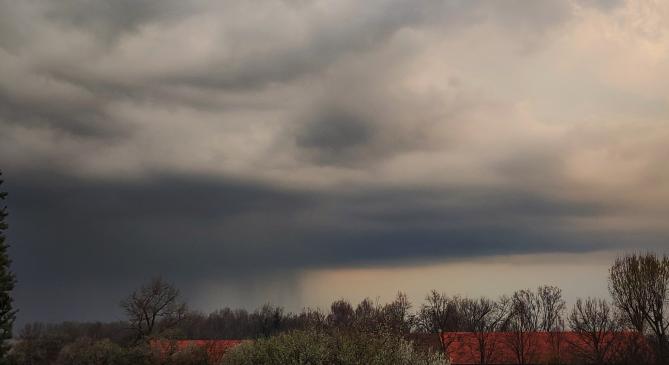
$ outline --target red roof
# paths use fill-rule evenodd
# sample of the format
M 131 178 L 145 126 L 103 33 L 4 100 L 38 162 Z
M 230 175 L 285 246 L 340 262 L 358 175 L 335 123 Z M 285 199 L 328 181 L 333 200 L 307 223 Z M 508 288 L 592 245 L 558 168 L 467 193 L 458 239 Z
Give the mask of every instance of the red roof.
M 568 363 L 584 358 L 591 359 L 598 355 L 593 346 L 594 341 L 589 340 L 584 335 L 573 332 L 535 332 L 525 333 L 521 336 L 513 332 L 478 333 L 470 332 L 448 332 L 442 334 L 443 343 L 451 360 L 452 364 L 481 364 L 481 352 L 483 352 L 488 364 L 519 364 L 518 356 L 522 356 L 525 364 Z M 644 337 L 632 332 L 622 333 L 604 333 L 601 337 L 598 345 L 600 349 L 599 353 L 605 361 L 609 360 L 618 355 L 624 344 L 634 344 L 643 351 L 649 353 L 651 348 Z
M 217 363 L 224 355 L 227 351 L 243 342 L 243 340 L 153 340 L 151 343 L 151 347 L 155 350 L 159 351 L 161 354 L 166 355 L 193 347 L 201 348 L 205 348 L 209 356 L 213 363 Z

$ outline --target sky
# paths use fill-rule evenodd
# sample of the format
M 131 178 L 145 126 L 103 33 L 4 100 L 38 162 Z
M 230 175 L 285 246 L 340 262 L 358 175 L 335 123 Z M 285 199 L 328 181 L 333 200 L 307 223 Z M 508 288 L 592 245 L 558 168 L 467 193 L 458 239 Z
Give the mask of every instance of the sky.
M 269 301 L 295 311 L 305 306 L 326 306 L 332 299 L 391 298 L 399 289 L 408 292 L 416 305 L 431 287 L 452 294 L 493 296 L 543 284 L 561 285 L 567 298 L 591 295 L 606 296 L 606 270 L 617 254 L 645 251 L 665 252 L 669 249 L 669 36 L 669 3 L 665 1 L 541 0 L 477 1 L 145 0 L 0 0 L 0 163 L 8 195 L 11 253 L 19 283 L 15 292 L 20 321 L 111 320 L 123 318 L 117 302 L 147 279 L 158 275 L 177 284 L 193 309 L 207 311 L 229 305 L 253 308 Z

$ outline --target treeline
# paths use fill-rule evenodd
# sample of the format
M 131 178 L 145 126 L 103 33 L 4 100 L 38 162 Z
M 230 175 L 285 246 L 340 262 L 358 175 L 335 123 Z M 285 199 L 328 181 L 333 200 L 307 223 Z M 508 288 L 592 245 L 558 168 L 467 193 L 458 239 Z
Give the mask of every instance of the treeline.
M 338 329 L 349 328 L 365 332 L 383 331 L 406 335 L 413 333 L 435 333 L 455 331 L 474 331 L 484 326 L 492 330 L 506 330 L 515 325 L 511 311 L 515 305 L 517 313 L 522 306 L 537 312 L 531 314 L 542 317 L 535 330 L 550 330 L 562 325 L 560 316 L 566 305 L 558 287 L 543 286 L 536 291 L 522 290 L 496 301 L 485 298 L 475 299 L 447 295 L 433 290 L 426 297 L 425 302 L 415 310 L 405 294 L 400 292 L 392 302 L 383 304 L 368 298 L 356 304 L 343 299 L 335 300 L 326 312 L 319 309 L 305 309 L 297 313 L 287 312 L 282 307 L 266 304 L 255 310 L 225 308 L 206 314 L 195 311 L 187 311 L 173 324 L 157 323 L 155 328 L 138 330 L 130 321 L 104 323 L 66 322 L 55 324 L 34 323 L 26 325 L 20 332 L 19 339 L 26 341 L 31 340 L 48 339 L 52 342 L 69 342 L 82 337 L 93 339 L 109 339 L 118 344 L 132 344 L 139 333 L 147 337 L 164 337 L 176 339 L 257 339 L 292 330 L 301 330 L 334 328 Z M 165 285 L 161 279 L 156 279 L 152 285 Z
M 383 348 L 387 355 L 378 358 L 386 360 L 398 350 L 392 346 L 402 346 L 402 355 L 414 359 L 424 359 L 426 364 L 445 364 L 432 349 L 416 348 L 406 338 L 412 331 L 411 305 L 405 294 L 399 293 L 395 301 L 381 305 L 367 298 L 355 306 L 344 300 L 333 301 L 328 312 L 306 309 L 297 313 L 286 312 L 282 307 L 266 304 L 253 311 L 225 308 L 206 314 L 186 310 L 176 296 L 165 295 L 166 291 L 174 293 L 174 287 L 160 279 L 155 279 L 124 300 L 121 305 L 130 319 L 126 321 L 106 323 L 98 322 L 92 323 L 66 322 L 58 324 L 32 323 L 23 328 L 9 358 L 14 365 L 74 364 L 76 355 L 85 364 L 93 364 L 93 351 L 106 358 L 113 357 L 113 364 L 158 364 L 162 365 L 207 364 L 206 356 L 195 348 L 166 358 L 147 345 L 154 339 L 176 340 L 181 339 L 249 339 L 265 350 L 269 346 L 284 346 L 295 341 L 309 341 L 299 344 L 300 348 L 308 347 L 327 357 L 350 357 L 352 364 L 362 364 L 362 359 L 379 356 L 373 353 Z M 241 361 L 239 355 L 224 362 Z M 242 348 L 245 354 L 252 350 Z M 342 346 L 338 352 L 335 344 Z M 157 317 L 154 324 L 149 320 Z M 167 302 L 161 298 L 171 298 Z
M 64 323 L 55 325 L 31 324 L 22 329 L 10 357 L 15 365 L 29 364 L 33 365 L 63 363 L 65 355 L 70 363 L 76 348 L 92 348 L 94 344 L 100 348 L 133 349 L 132 356 L 150 352 L 145 345 L 153 339 L 251 339 L 259 351 L 282 341 L 268 339 L 277 337 L 289 342 L 285 336 L 292 333 L 299 339 L 310 337 L 298 334 L 327 334 L 322 343 L 342 342 L 342 336 L 403 339 L 418 344 L 425 338 L 438 338 L 435 344 L 427 347 L 447 355 L 454 337 L 439 335 L 445 332 L 468 332 L 476 338 L 473 350 L 481 364 L 490 363 L 502 346 L 513 354 L 518 364 L 530 363 L 538 345 L 533 339 L 535 333 L 549 334 L 552 341 L 570 341 L 570 350 L 584 364 L 624 363 L 633 364 L 667 364 L 669 352 L 669 258 L 652 254 L 620 256 L 612 266 L 609 275 L 610 300 L 599 298 L 581 298 L 568 309 L 559 287 L 547 286 L 522 290 L 494 299 L 453 296 L 434 290 L 427 294 L 423 302 L 414 306 L 402 292 L 391 303 L 382 303 L 369 299 L 354 304 L 343 299 L 333 302 L 327 310 L 307 309 L 295 313 L 267 304 L 253 311 L 225 308 L 206 314 L 188 310 L 175 287 L 161 279 L 155 279 L 132 293 L 120 303 L 128 320 L 111 323 Z M 507 333 L 504 344 L 496 343 L 494 334 Z M 560 336 L 570 330 L 579 341 Z
M 225 308 L 206 315 L 201 313 L 190 313 L 176 327 L 174 332 L 176 336 L 187 338 L 210 339 L 254 339 L 271 336 L 278 333 L 293 330 L 300 330 L 338 328 L 351 328 L 365 332 L 380 331 L 388 331 L 400 334 L 408 334 L 412 329 L 411 323 L 412 319 L 410 311 L 411 305 L 405 294 L 399 293 L 393 302 L 385 304 L 376 303 L 370 299 L 366 299 L 354 306 L 348 301 L 341 299 L 332 303 L 327 313 L 317 309 L 305 309 L 298 313 L 285 312 L 283 308 L 267 304 L 252 312 L 241 309 L 235 309 Z

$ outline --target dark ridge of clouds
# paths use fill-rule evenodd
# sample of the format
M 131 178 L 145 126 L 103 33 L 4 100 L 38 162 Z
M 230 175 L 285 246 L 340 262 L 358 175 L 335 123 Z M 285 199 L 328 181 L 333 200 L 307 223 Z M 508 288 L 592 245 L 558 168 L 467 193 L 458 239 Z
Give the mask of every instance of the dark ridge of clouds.
M 77 262 L 79 267 L 68 273 L 76 276 L 79 270 L 107 271 L 108 276 L 118 271 L 129 274 L 135 269 L 153 271 L 170 261 L 161 256 L 185 259 L 179 263 L 188 266 L 192 263 L 188 258 L 197 260 L 222 254 L 239 243 L 241 236 L 267 237 L 268 231 L 256 231 L 252 226 L 255 219 L 267 230 L 291 218 L 291 212 L 308 202 L 305 197 L 246 182 L 201 178 L 158 177 L 145 181 L 131 182 L 117 181 L 83 181 L 53 174 L 49 175 L 33 175 L 28 179 L 15 181 L 11 183 L 13 216 L 16 221 L 12 231 L 18 237 L 27 238 L 32 244 L 19 246 L 40 253 L 30 261 L 41 267 L 47 268 Z M 28 258 L 17 253 L 17 262 Z M 216 233 L 220 231 L 231 233 L 230 237 Z M 225 258 L 232 264 L 235 259 Z
M 116 303 L 134 287 L 151 276 L 162 275 L 179 283 L 186 293 L 205 280 L 225 281 L 237 276 L 242 283 L 259 272 L 266 272 L 289 264 L 263 265 L 277 260 L 280 249 L 265 253 L 270 243 L 280 240 L 289 240 L 289 231 L 281 228 L 290 225 L 297 227 L 297 223 L 290 223 L 295 210 L 306 209 L 311 198 L 242 181 L 172 176 L 155 177 L 149 181 L 84 181 L 59 174 L 25 174 L 7 184 L 11 194 L 10 238 L 15 271 L 21 279 L 17 289 L 17 305 L 21 307 L 20 321 L 76 319 L 109 319 L 118 314 Z
M 349 193 L 316 193 L 312 191 L 288 190 L 241 180 L 192 175 L 157 175 L 137 181 L 109 180 L 84 180 L 57 174 L 13 175 L 7 170 L 7 190 L 11 192 L 9 201 L 12 251 L 15 269 L 20 279 L 17 298 L 24 320 L 48 317 L 36 303 L 48 303 L 54 313 L 74 313 L 83 303 L 77 301 L 94 285 L 111 289 L 97 294 L 93 303 L 116 303 L 119 295 L 146 278 L 160 273 L 177 279 L 187 288 L 220 278 L 255 276 L 273 272 L 298 272 L 303 269 L 418 261 L 430 259 L 486 256 L 502 254 L 556 252 L 582 252 L 629 245 L 628 237 L 579 230 L 561 223 L 563 219 L 583 216 L 592 217 L 609 213 L 613 208 L 594 203 L 564 201 L 529 195 L 522 191 L 480 190 L 465 186 L 448 190 L 389 190 Z M 635 236 L 635 243 L 654 243 L 656 239 L 646 233 Z M 55 291 L 68 300 L 53 302 L 47 298 Z
M 534 221 L 550 220 L 552 226 L 559 227 L 561 219 L 604 215 L 616 209 L 615 205 L 601 202 L 572 200 L 544 195 L 525 190 L 496 188 L 453 187 L 437 189 L 381 189 L 373 191 L 359 192 L 347 196 L 340 208 L 343 209 L 341 216 L 356 217 L 355 221 L 375 222 L 383 226 L 396 227 L 403 226 L 414 227 L 481 226 L 498 224 L 512 226 L 518 224 L 519 229 L 532 225 Z

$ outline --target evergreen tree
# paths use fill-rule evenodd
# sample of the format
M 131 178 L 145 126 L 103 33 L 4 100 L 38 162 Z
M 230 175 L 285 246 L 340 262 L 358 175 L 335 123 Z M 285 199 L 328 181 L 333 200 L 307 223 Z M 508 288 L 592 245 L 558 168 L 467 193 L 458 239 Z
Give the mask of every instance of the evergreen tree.
M 12 338 L 12 328 L 15 318 L 16 312 L 12 306 L 13 299 L 10 294 L 14 288 L 16 280 L 14 275 L 10 270 L 11 261 L 8 254 L 8 246 L 5 235 L 8 226 L 5 220 L 8 214 L 7 209 L 2 203 L 8 194 L 0 190 L 0 361 L 5 358 L 10 346 L 6 341 Z M 0 186 L 4 182 L 1 178 L 2 173 L 0 171 Z

